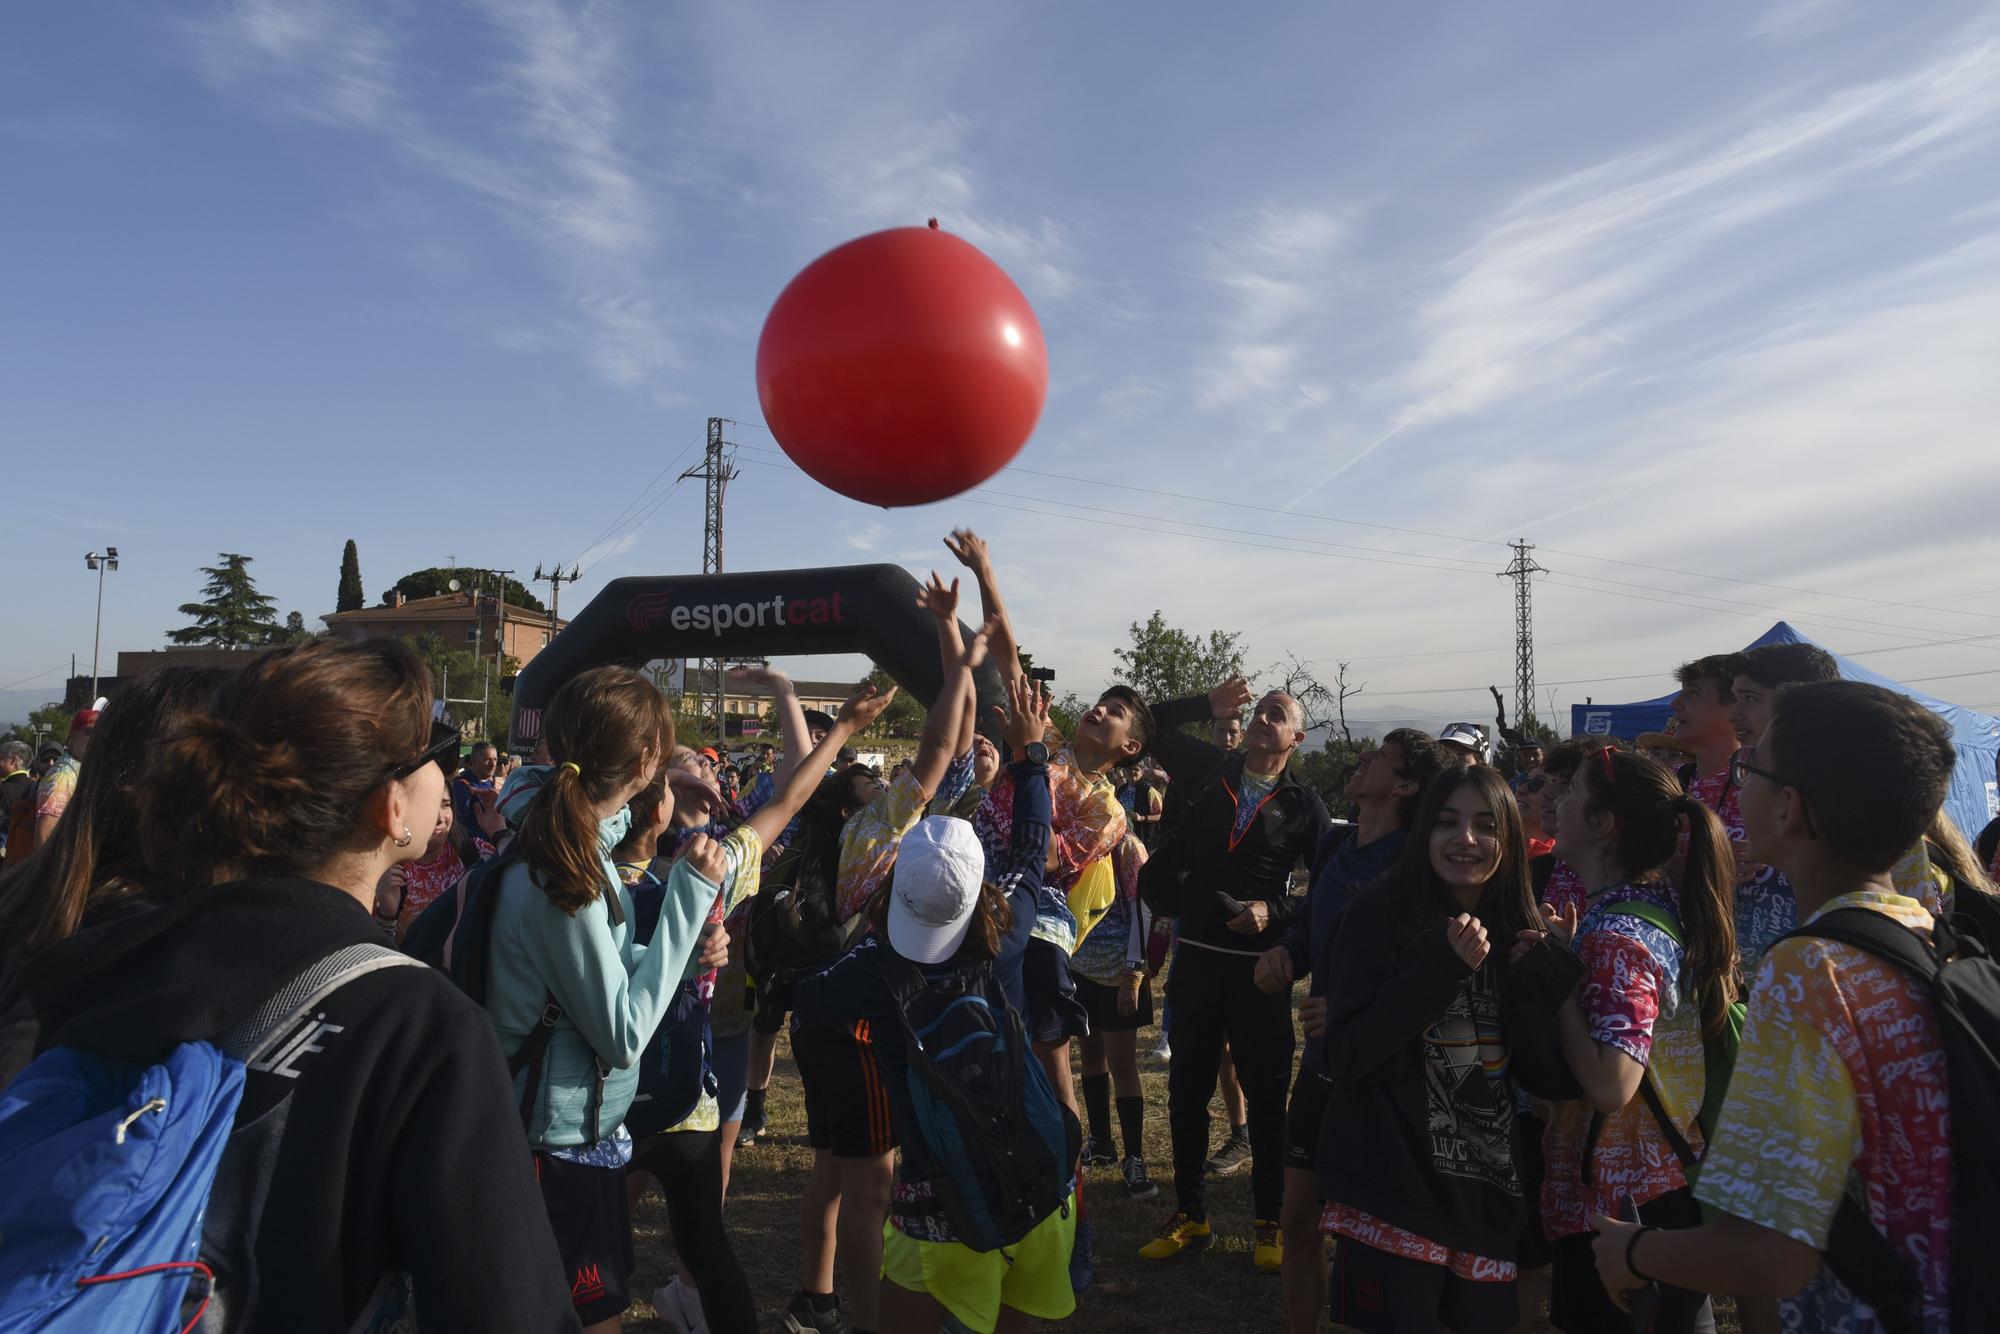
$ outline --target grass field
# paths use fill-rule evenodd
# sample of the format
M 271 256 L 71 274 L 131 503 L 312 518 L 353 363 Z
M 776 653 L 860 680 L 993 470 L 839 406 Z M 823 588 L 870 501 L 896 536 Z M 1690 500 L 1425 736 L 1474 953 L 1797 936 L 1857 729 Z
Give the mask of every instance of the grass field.
M 1148 1100 L 1147 1160 L 1161 1192 L 1153 1201 L 1128 1201 L 1116 1170 L 1093 1170 L 1085 1188 L 1097 1229 L 1095 1283 L 1069 1320 L 1046 1326 L 1073 1334 L 1125 1334 L 1136 1331 L 1283 1331 L 1284 1325 L 1278 1278 L 1256 1273 L 1250 1259 L 1251 1206 L 1248 1169 L 1209 1184 L 1209 1212 L 1218 1232 L 1215 1247 L 1164 1264 L 1140 1261 L 1136 1253 L 1172 1208 L 1166 1104 L 1166 1066 L 1145 1054 L 1157 1030 L 1141 1033 L 1141 1072 Z M 733 1247 L 746 1270 L 767 1330 L 797 1287 L 797 1207 L 812 1166 L 797 1075 L 782 1039 L 769 1097 L 770 1133 L 758 1145 L 736 1156 L 726 1211 Z M 635 1221 L 638 1272 L 633 1285 L 637 1301 L 625 1320 L 627 1330 L 664 1331 L 649 1305 L 651 1293 L 675 1271 L 664 1205 L 654 1190 L 640 1206 Z M 1717 1311 L 1724 1334 L 1736 1330 L 1732 1312 Z M 1221 1122 L 1219 1101 L 1212 1120 Z

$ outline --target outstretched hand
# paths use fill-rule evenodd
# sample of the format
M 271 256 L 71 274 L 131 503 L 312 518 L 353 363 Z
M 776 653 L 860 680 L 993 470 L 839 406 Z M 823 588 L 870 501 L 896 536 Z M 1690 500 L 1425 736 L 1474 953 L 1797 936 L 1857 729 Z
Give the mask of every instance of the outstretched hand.
M 940 620 L 948 620 L 956 617 L 959 600 L 959 580 L 955 577 L 948 586 L 944 584 L 939 575 L 933 570 L 928 586 L 920 587 L 916 601 L 918 606 Z
M 957 666 L 963 670 L 975 670 L 987 660 L 991 639 L 998 627 L 998 621 L 989 618 L 963 647 Z
M 1252 699 L 1252 690 L 1247 680 L 1239 675 L 1230 678 L 1208 692 L 1212 717 L 1218 719 L 1239 718 Z
M 985 541 L 969 529 L 956 529 L 944 539 L 944 543 L 958 561 L 973 572 L 976 578 L 991 574 L 992 568 L 989 549 Z
M 733 681 L 766 686 L 775 692 L 789 686 L 791 680 L 783 670 L 764 664 L 747 664 L 729 668 L 725 675 Z
M 842 704 L 836 722 L 847 724 L 851 734 L 865 731 L 886 711 L 898 692 L 897 686 L 883 693 L 872 685 L 863 682 L 851 697 Z
M 1001 727 L 1003 738 L 1012 750 L 1018 753 L 1028 745 L 1042 740 L 1048 728 L 1049 718 L 1049 697 L 1036 681 L 1023 675 L 1015 678 L 1009 683 L 1009 707 L 1004 711 Z

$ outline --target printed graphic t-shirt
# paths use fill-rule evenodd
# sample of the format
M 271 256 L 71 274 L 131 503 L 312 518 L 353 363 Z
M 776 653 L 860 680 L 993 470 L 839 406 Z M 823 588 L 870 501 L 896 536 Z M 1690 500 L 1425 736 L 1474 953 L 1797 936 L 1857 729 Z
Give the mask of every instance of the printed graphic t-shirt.
M 1728 1094 L 1695 1191 L 1705 1204 L 1823 1249 L 1843 1195 L 1857 1182 L 1872 1223 L 1923 1276 L 1925 1330 L 1937 1334 L 1948 1329 L 1953 1174 L 1946 1063 L 1931 1005 L 1919 985 L 1889 963 L 1847 945 L 1803 938 L 1783 941 L 1768 952 L 1748 1003 L 1746 1023 Z M 1781 1304 L 1784 1329 L 1871 1334 L 1882 1326 L 1824 1267 L 1799 1296 Z M 1926 935 L 1932 919 L 1924 905 L 1898 893 L 1864 891 L 1833 898 L 1813 918 L 1848 907 L 1878 911 Z

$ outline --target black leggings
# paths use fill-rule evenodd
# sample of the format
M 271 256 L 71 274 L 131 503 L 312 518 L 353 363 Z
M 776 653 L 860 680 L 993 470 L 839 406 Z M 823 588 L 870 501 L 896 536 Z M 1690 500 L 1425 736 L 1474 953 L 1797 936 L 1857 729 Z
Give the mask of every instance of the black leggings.
M 1179 941 L 1166 988 L 1171 1055 L 1169 1063 L 1169 1116 L 1178 1206 L 1197 1219 L 1206 1218 L 1204 1162 L 1210 1151 L 1208 1107 L 1217 1087 L 1221 1059 L 1226 1041 L 1245 1097 L 1252 1157 L 1252 1191 L 1257 1218 L 1276 1221 L 1281 1211 L 1285 1149 L 1285 1116 L 1295 1048 L 1289 994 L 1270 995 L 1256 986 L 1253 979 L 1256 957 L 1208 950 Z
M 653 1135 L 637 1143 L 629 1170 L 648 1172 L 659 1181 L 666 1200 L 674 1246 L 698 1290 L 706 1323 L 717 1334 L 758 1334 L 759 1325 L 751 1289 L 730 1244 L 723 1222 L 720 1141 L 718 1131 L 682 1131 Z

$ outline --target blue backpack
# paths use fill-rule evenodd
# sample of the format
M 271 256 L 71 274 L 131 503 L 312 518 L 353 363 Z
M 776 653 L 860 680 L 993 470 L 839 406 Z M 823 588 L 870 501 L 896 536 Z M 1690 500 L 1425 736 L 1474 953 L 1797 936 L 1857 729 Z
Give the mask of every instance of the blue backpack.
M 0 1095 L 0 1324 L 0 1333 L 91 1334 L 112 1330 L 148 1333 L 230 1328 L 230 1314 L 246 1311 L 255 1297 L 244 1237 L 253 1236 L 284 1107 L 239 1130 L 235 1123 L 247 1067 L 288 1054 L 273 1049 L 334 991 L 365 972 L 416 962 L 385 946 L 363 944 L 337 950 L 282 988 L 251 1019 L 211 1042 L 180 1043 L 155 1065 L 114 1062 L 68 1047 L 54 1047 L 35 1060 Z
M 872 950 L 898 1010 L 908 1065 L 908 1085 L 916 1120 L 932 1162 L 928 1180 L 958 1241 L 974 1251 L 988 1252 L 1016 1244 L 1048 1216 L 1068 1207 L 1082 1141 L 1078 1120 L 1056 1096 L 1038 1060 L 1032 1056 L 1024 1027 L 987 964 L 978 964 L 934 980 L 887 948 Z

